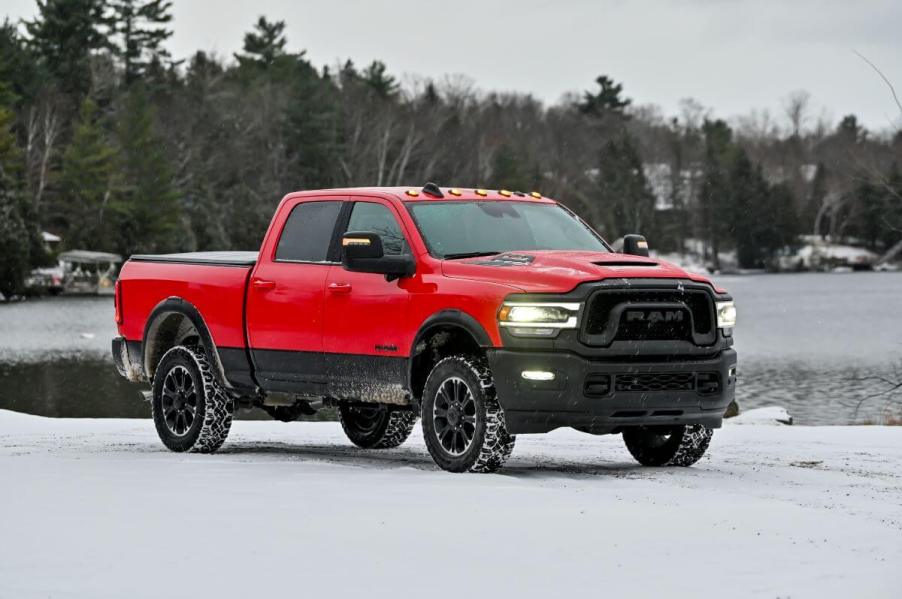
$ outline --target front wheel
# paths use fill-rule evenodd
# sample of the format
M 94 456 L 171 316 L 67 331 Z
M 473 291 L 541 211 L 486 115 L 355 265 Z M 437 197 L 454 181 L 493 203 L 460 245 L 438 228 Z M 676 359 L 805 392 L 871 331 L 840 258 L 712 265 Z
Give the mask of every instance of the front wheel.
M 168 449 L 178 452 L 189 451 L 203 453 L 212 453 L 221 447 L 229 433 L 234 406 L 233 399 L 219 382 L 202 350 L 194 347 L 176 346 L 167 351 L 162 358 L 154 374 L 152 390 L 152 407 L 153 419 L 160 439 Z
M 455 472 L 491 472 L 500 468 L 511 454 L 516 438 L 508 433 L 502 410 L 496 396 L 492 373 L 484 359 L 465 356 L 452 356 L 443 359 L 436 364 L 427 378 L 423 394 L 422 423 L 427 448 L 435 463 L 444 470 Z
M 688 425 L 684 426 L 633 427 L 624 430 L 623 437 L 627 449 L 640 464 L 647 466 L 690 466 L 696 463 L 704 454 L 708 447 L 713 434 L 713 430 L 702 425 Z

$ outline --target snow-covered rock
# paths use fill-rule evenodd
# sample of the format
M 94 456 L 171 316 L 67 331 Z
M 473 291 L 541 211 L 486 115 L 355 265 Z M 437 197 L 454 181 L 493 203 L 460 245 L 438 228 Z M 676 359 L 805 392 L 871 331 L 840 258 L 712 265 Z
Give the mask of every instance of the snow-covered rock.
M 735 424 L 781 425 L 789 425 L 793 424 L 793 417 L 789 414 L 785 408 L 778 406 L 767 406 L 742 412 L 738 415 L 725 421 L 726 423 Z

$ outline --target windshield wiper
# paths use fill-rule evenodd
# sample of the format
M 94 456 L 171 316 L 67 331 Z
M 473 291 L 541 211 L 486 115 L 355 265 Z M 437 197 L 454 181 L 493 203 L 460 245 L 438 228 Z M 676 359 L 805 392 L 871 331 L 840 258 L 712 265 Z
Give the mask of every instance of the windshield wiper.
M 456 253 L 446 254 L 442 259 L 461 259 L 475 257 L 479 257 L 495 255 L 502 253 L 498 251 L 477 251 L 473 252 Z

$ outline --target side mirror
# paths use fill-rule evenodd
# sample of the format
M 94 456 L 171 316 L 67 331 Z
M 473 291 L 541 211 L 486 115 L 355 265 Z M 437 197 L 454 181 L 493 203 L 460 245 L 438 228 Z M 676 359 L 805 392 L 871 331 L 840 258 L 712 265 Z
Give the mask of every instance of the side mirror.
M 385 275 L 387 280 L 391 280 L 415 274 L 415 262 L 410 255 L 385 256 L 381 237 L 377 233 L 367 232 L 346 232 L 342 238 L 342 260 L 343 268 L 349 271 L 379 274 Z
M 641 235 L 632 234 L 630 235 L 625 235 L 623 239 L 623 248 L 622 253 L 632 255 L 647 257 L 649 256 L 649 252 L 647 240 Z

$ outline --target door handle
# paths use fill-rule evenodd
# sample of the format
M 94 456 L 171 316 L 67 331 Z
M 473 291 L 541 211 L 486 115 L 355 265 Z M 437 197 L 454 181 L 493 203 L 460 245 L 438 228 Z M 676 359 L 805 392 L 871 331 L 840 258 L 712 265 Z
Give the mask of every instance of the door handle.
M 351 292 L 352 287 L 350 283 L 339 283 L 333 282 L 328 285 L 328 290 L 333 293 L 340 293 L 342 294 Z
M 274 289 L 276 285 L 274 281 L 265 280 L 261 279 L 255 279 L 252 283 L 253 287 L 258 290 L 267 290 Z

